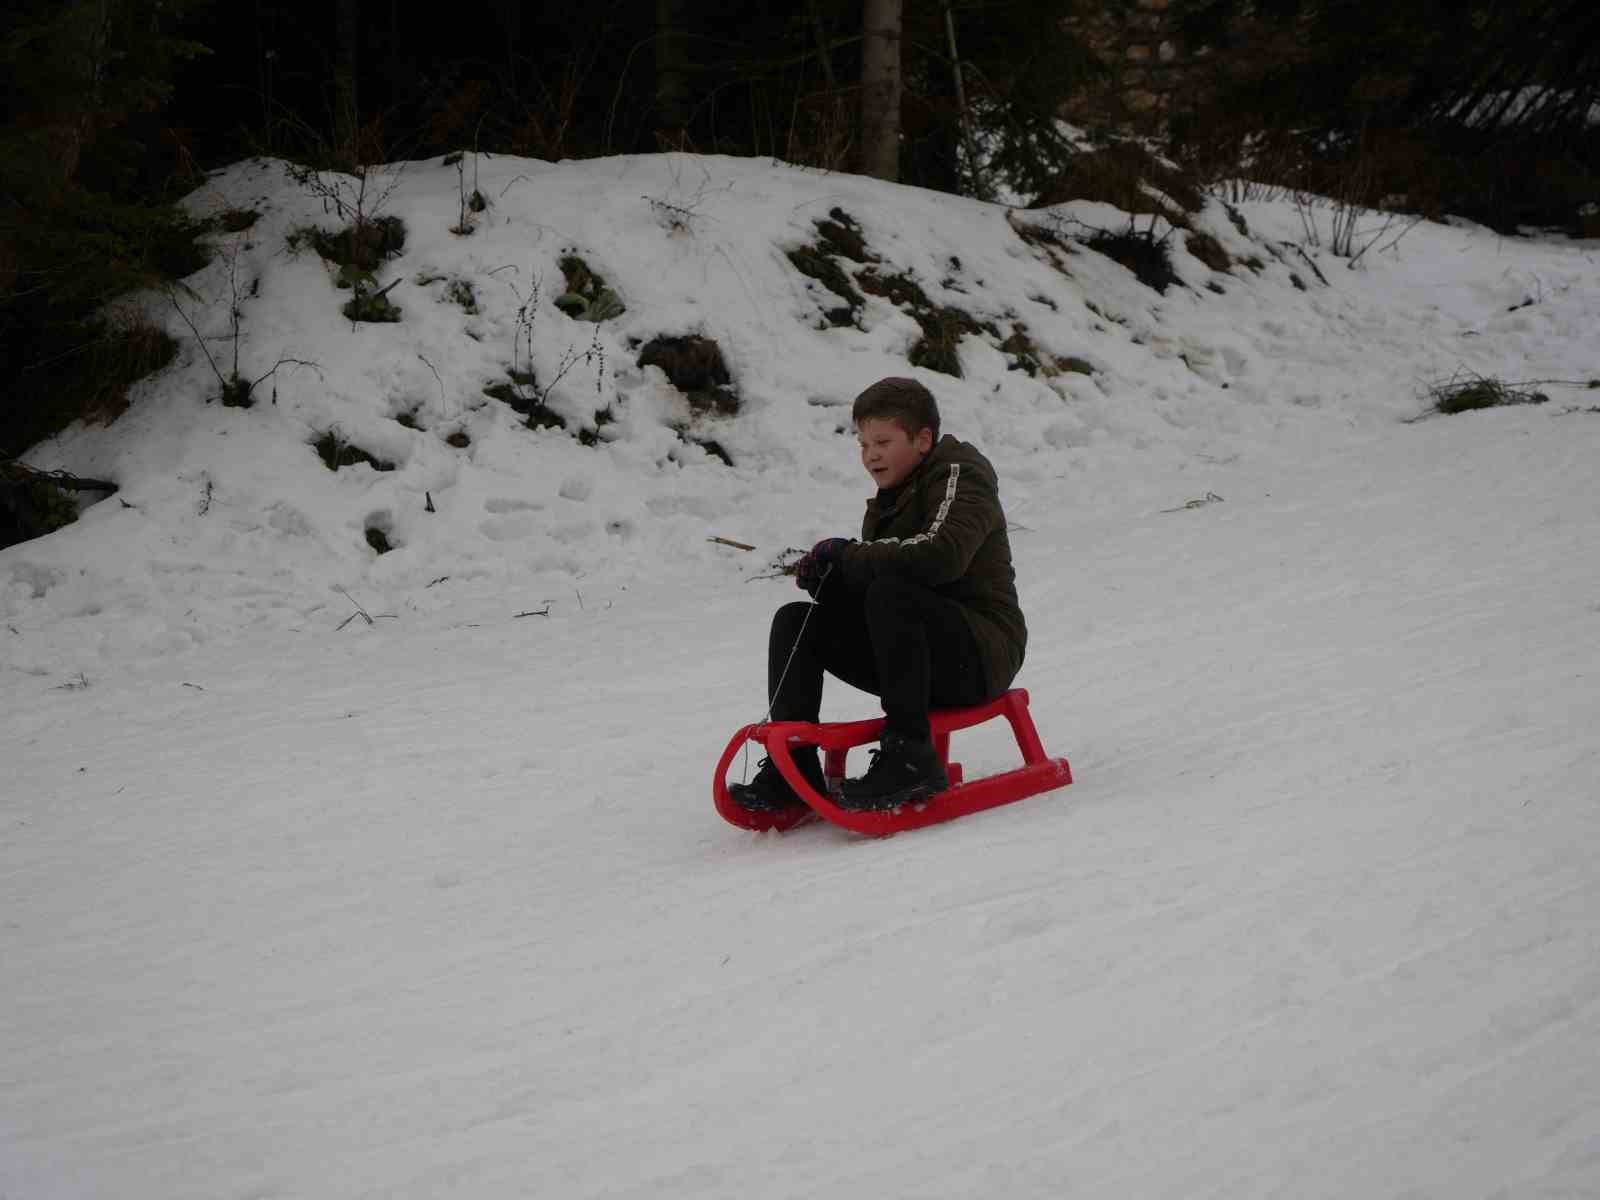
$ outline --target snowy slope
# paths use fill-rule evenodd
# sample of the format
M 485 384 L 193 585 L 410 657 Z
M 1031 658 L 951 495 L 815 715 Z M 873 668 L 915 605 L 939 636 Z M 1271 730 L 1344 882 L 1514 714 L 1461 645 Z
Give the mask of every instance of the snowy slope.
M 1426 382 L 1469 369 L 1511 380 L 1595 378 L 1600 288 L 1588 244 L 1509 242 L 1475 229 L 1424 225 L 1356 272 L 1322 254 L 1323 287 L 1278 243 L 1303 236 L 1292 208 L 1244 205 L 1248 239 L 1214 206 L 1204 228 L 1265 268 L 1219 276 L 1180 253 L 1192 289 L 1158 295 L 1086 250 L 1055 271 L 1012 232 L 1001 208 L 735 159 L 484 163 L 485 224 L 457 239 L 455 170 L 410 164 L 390 200 L 411 238 L 386 275 L 474 278 L 477 316 L 404 282 L 402 326 L 349 328 L 321 262 L 283 251 L 284 233 L 321 213 L 269 164 L 242 164 L 194 204 L 265 204 L 241 249 L 247 357 L 315 359 L 248 412 L 205 405 L 206 366 L 192 353 L 111 430 L 76 429 L 36 451 L 34 462 L 118 478 L 124 490 L 60 534 L 0 552 L 0 963 L 0 1196 L 1161 1196 L 1585 1196 L 1600 1193 L 1600 866 L 1600 560 L 1595 393 L 1550 387 L 1550 404 L 1413 422 Z M 1001 322 L 1015 311 L 1041 348 L 1090 360 L 1097 374 L 1028 380 L 980 336 L 962 343 L 963 380 L 924 372 L 953 431 L 979 442 L 1000 467 L 1032 639 L 1023 675 L 1047 748 L 1074 761 L 1072 788 L 918 834 L 871 842 L 824 827 L 756 837 L 724 825 L 709 807 L 709 769 L 730 730 L 760 714 L 766 617 L 794 588 L 758 577 L 781 549 L 854 527 L 868 485 L 840 428 L 855 390 L 904 365 L 915 323 L 870 299 L 859 330 L 818 329 L 819 301 L 782 255 L 836 205 L 859 221 L 872 247 L 939 297 Z M 578 247 L 629 305 L 604 326 L 605 374 L 575 372 L 553 400 L 574 424 L 612 404 L 600 445 L 528 428 L 479 390 L 510 362 L 518 296 L 500 276 L 545 277 L 534 337 L 541 372 L 595 332 L 548 307 L 557 254 Z M 746 407 L 688 427 L 729 449 L 731 469 L 676 437 L 688 411 L 655 369 L 633 368 L 627 339 L 695 330 L 719 339 Z M 327 471 L 306 443 L 333 423 L 398 469 Z M 970 775 L 1010 764 L 1004 738 L 985 729 L 956 739 Z M 378 557 L 362 530 L 381 511 L 400 548 Z M 864 716 L 872 700 L 836 687 L 826 711 Z M 200 295 L 229 295 L 222 262 L 191 282 Z M 694 211 L 676 230 L 647 197 Z

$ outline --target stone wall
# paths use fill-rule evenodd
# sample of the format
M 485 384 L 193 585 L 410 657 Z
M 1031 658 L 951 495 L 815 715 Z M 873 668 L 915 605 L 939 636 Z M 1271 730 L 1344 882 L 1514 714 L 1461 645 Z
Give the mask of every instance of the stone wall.
M 1067 118 L 1090 126 L 1109 126 L 1146 133 L 1160 133 L 1174 116 L 1203 108 L 1222 82 L 1242 79 L 1270 64 L 1279 64 L 1298 53 L 1300 31 L 1269 28 L 1247 17 L 1234 21 L 1227 31 L 1226 46 L 1190 45 L 1181 32 L 1178 0 L 1125 0 L 1081 7 L 1064 21 L 1067 30 L 1085 42 L 1106 67 L 1108 77 L 1085 90 L 1067 109 Z
M 1190 55 L 1181 45 L 1170 0 L 1135 0 L 1129 5 L 1101 4 L 1066 19 L 1067 29 L 1085 42 L 1107 68 L 1110 77 L 1090 88 L 1073 105 L 1072 116 L 1095 123 L 1128 124 L 1157 124 L 1170 107 L 1173 95 L 1182 88 L 1179 81 Z

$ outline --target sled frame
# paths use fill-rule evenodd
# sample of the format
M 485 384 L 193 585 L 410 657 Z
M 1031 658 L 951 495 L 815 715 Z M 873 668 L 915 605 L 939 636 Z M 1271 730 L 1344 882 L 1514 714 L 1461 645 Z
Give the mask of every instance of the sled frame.
M 1072 783 L 1069 760 L 1050 756 L 1044 750 L 1029 711 L 1027 690 L 1013 689 L 979 706 L 934 710 L 929 714 L 933 744 L 952 786 L 939 794 L 886 810 L 845 809 L 811 787 L 793 760 L 793 747 L 813 745 L 824 751 L 824 776 L 830 783 L 843 777 L 850 749 L 879 740 L 885 721 L 882 717 L 850 722 L 769 721 L 744 726 L 735 733 L 718 761 L 713 782 L 713 799 L 718 812 L 733 825 L 757 831 L 788 829 L 817 817 L 858 833 L 876 837 L 919 828 L 1009 803 Z M 748 741 L 759 744 L 804 804 L 776 812 L 750 811 L 737 804 L 726 787 L 726 774 L 736 755 Z M 999 717 L 1007 719 L 1024 761 L 1019 768 L 965 782 L 961 764 L 949 761 L 951 734 Z

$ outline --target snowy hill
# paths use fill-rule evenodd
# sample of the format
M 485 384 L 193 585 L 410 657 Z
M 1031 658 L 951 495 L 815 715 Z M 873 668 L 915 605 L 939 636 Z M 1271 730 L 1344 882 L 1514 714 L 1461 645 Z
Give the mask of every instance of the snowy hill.
M 402 320 L 357 326 L 306 229 L 339 223 L 276 163 L 241 163 L 189 199 L 196 211 L 259 213 L 176 298 L 226 372 L 236 295 L 242 376 L 293 358 L 232 409 L 178 311 L 161 296 L 141 300 L 186 346 L 113 428 L 72 428 L 30 460 L 119 482 L 120 492 L 56 535 L 0 551 L 0 962 L 0 1196 L 1586 1196 L 1600 1185 L 1600 950 L 1593 927 L 1600 827 L 1600 414 L 1596 246 L 1424 223 L 1352 268 L 1313 244 L 1290 203 L 1208 204 L 1169 240 L 1178 282 L 1160 294 L 1084 241 L 1129 219 L 1096 203 L 1034 213 L 747 160 L 679 157 L 409 165 L 385 178 L 381 214 L 404 221 L 405 247 L 373 271 Z M 760 716 L 767 616 L 797 592 L 772 567 L 783 550 L 856 529 L 869 482 L 856 464 L 848 401 L 886 374 L 915 374 L 999 468 L 1032 636 L 1023 675 L 1046 746 L 1073 759 L 1074 786 L 941 828 L 875 842 L 823 827 L 755 837 L 721 823 L 709 803 L 709 770 L 732 728 Z M 1431 382 L 1469 374 L 1542 383 L 1548 403 L 1419 420 Z M 729 380 L 691 399 L 640 356 L 659 338 L 714 339 Z M 557 308 L 578 257 L 625 309 L 591 322 Z M 985 730 L 957 739 L 970 774 L 1010 765 L 1004 739 Z M 945 333 L 962 376 L 909 365 Z M 825 715 L 871 715 L 872 700 L 837 685 Z M 468 236 L 450 232 L 474 183 L 488 202 Z M 370 456 L 331 470 L 313 443 Z

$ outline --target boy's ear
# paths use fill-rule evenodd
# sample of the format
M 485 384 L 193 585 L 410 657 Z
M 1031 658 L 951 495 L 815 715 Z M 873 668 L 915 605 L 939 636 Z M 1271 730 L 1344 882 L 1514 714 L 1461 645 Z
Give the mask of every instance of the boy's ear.
M 928 427 L 923 427 L 916 435 L 913 441 L 913 446 L 919 454 L 925 455 L 931 451 L 933 444 L 933 430 Z

